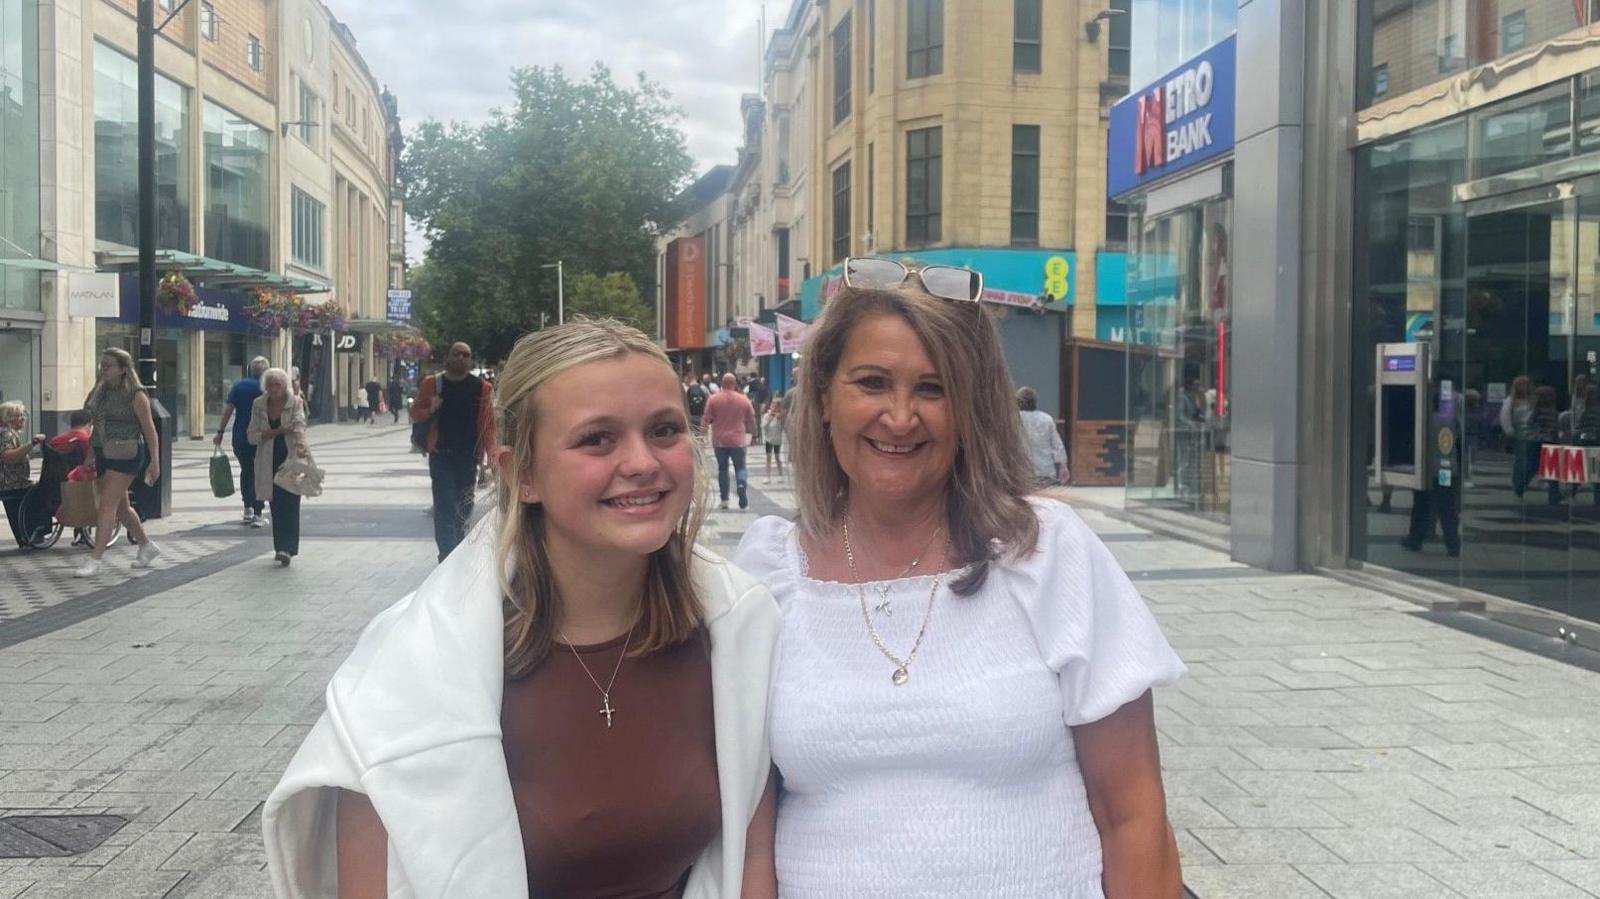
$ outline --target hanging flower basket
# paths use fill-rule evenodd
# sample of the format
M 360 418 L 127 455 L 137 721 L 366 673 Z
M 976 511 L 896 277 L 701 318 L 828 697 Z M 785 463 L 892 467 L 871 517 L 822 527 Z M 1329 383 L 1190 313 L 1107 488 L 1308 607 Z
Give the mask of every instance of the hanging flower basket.
M 375 349 L 380 358 L 409 362 L 419 362 L 428 359 L 432 353 L 432 348 L 429 342 L 418 334 L 396 334 L 394 335 L 378 335 L 375 339 Z
M 334 302 L 319 304 L 308 304 L 298 295 L 261 289 L 254 292 L 254 300 L 245 313 L 247 318 L 269 336 L 288 329 L 295 337 L 344 329 L 345 313 L 342 306 Z
M 168 312 L 186 316 L 199 303 L 199 299 L 192 285 L 181 272 L 173 271 L 164 276 L 158 286 L 155 299 L 158 308 Z

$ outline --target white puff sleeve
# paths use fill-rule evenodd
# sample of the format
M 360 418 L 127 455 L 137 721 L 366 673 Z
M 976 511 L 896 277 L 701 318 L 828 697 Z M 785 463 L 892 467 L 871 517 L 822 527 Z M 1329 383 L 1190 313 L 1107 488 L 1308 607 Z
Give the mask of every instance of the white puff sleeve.
M 1153 687 L 1171 684 L 1185 673 L 1185 666 L 1168 643 L 1145 602 L 1105 545 L 1070 507 L 1059 501 L 1040 498 L 1032 500 L 1040 520 L 1039 543 L 1033 556 L 996 567 L 1032 625 L 1039 649 L 1048 667 L 1059 675 L 1064 723 L 1072 727 L 1101 720 Z
M 730 561 L 766 586 L 781 607 L 792 595 L 799 574 L 797 557 L 791 552 L 790 543 L 796 526 L 794 522 L 775 516 L 764 516 L 752 523 L 745 533 Z

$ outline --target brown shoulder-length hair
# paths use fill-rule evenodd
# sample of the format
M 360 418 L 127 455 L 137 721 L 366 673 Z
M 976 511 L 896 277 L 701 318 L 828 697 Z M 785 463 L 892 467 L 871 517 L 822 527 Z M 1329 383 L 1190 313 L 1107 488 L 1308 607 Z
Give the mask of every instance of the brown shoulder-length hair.
M 505 670 L 508 680 L 525 676 L 550 654 L 562 603 L 546 545 L 544 507 L 523 502 L 518 497 L 518 481 L 538 463 L 535 442 L 540 411 L 539 390 L 557 375 L 583 364 L 636 354 L 658 361 L 670 370 L 670 364 L 662 349 L 639 330 L 610 319 L 580 319 L 523 336 L 516 344 L 496 381 L 495 405 L 500 441 L 511 450 L 510 470 L 519 476 L 498 478 L 497 497 L 501 513 L 496 558 L 503 592 Z M 665 546 L 650 556 L 641 610 L 630 654 L 645 654 L 682 641 L 695 633 L 703 617 L 702 604 L 691 577 L 692 554 L 705 514 L 704 494 L 705 480 L 700 452 L 694 452 L 695 471 L 690 504 Z
M 790 431 L 800 526 L 813 541 L 826 539 L 840 520 L 848 502 L 848 478 L 837 460 L 822 412 L 822 399 L 834 380 L 851 332 L 864 320 L 880 315 L 895 315 L 905 321 L 919 339 L 941 377 L 958 443 L 947 494 L 947 530 L 955 558 L 973 567 L 951 586 L 958 595 L 970 595 L 982 586 L 993 560 L 1026 556 L 1036 548 L 1039 520 L 1026 498 L 1033 486 L 1011 384 L 997 332 L 988 312 L 978 304 L 941 299 L 914 287 L 892 290 L 848 289 L 831 301 L 808 336 L 797 387 L 790 392 Z

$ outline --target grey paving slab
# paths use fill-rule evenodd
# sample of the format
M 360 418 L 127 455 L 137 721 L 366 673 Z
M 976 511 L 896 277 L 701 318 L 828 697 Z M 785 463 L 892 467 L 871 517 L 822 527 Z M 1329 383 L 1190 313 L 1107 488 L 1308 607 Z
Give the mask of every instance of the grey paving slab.
M 1201 899 L 1257 899 L 1262 896 L 1277 899 L 1327 899 L 1328 894 L 1289 864 L 1281 863 L 1195 866 L 1184 869 L 1185 884 Z
M 1299 873 L 1335 899 L 1453 899 L 1462 895 L 1413 865 L 1405 864 L 1350 864 L 1328 865 L 1304 864 L 1296 866 Z
M 1588 899 L 1595 895 L 1547 869 L 1530 862 L 1455 862 L 1446 864 L 1423 864 L 1418 866 L 1427 874 L 1465 895 L 1498 899 Z
M 1282 863 L 1321 862 L 1335 862 L 1339 858 L 1299 829 L 1285 828 L 1194 828 L 1190 832 L 1227 865 L 1262 865 Z

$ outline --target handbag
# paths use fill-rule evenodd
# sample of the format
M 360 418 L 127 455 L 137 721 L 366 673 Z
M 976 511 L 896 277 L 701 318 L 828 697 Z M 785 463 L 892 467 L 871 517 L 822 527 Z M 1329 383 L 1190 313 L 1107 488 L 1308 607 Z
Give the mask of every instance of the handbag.
M 105 439 L 102 444 L 102 453 L 106 459 L 117 461 L 129 461 L 137 459 L 140 445 L 140 440 L 136 438 L 130 439 Z
M 216 447 L 213 455 L 210 460 L 209 476 L 211 488 L 215 497 L 220 498 L 231 496 L 235 491 L 231 464 L 228 458 L 222 454 L 220 447 Z
M 66 527 L 80 528 L 94 526 L 97 521 L 96 481 L 89 480 L 73 481 L 69 480 L 61 484 L 60 497 L 60 505 L 56 512 L 56 520 Z
M 305 497 L 316 497 L 322 494 L 325 471 L 316 466 L 308 454 L 306 457 L 287 459 L 274 476 L 273 483 L 286 491 Z

